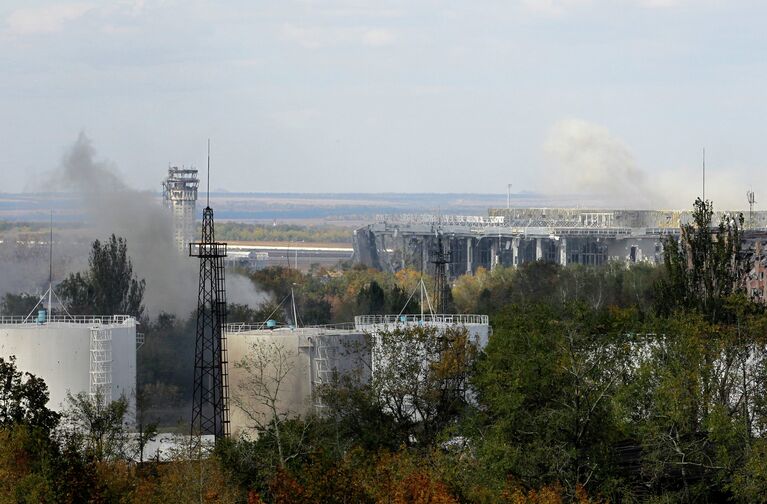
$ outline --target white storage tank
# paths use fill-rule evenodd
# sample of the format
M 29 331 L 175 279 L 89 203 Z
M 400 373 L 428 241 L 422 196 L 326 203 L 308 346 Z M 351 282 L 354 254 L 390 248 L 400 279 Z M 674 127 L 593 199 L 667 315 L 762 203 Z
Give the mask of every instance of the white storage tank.
M 255 399 L 253 394 L 240 389 L 249 381 L 249 373 L 236 365 L 244 359 L 254 363 L 253 354 L 260 351 L 263 357 L 269 357 L 268 363 L 260 366 L 264 373 L 263 383 L 273 388 L 281 368 L 288 371 L 281 381 L 276 399 L 276 407 L 280 415 L 293 416 L 303 416 L 324 407 L 315 394 L 319 386 L 330 383 L 334 374 L 354 373 L 362 382 L 369 379 L 370 355 L 366 348 L 364 335 L 350 324 L 342 325 L 295 328 L 291 327 L 273 327 L 268 329 L 266 325 L 228 324 L 227 330 L 230 431 L 235 437 L 255 427 L 253 416 L 263 423 L 269 423 L 272 414 L 262 400 Z M 237 403 L 249 410 L 247 415 Z M 279 355 L 275 355 L 275 348 L 279 348 Z
M 54 316 L 39 322 L 32 318 L 14 317 L 0 317 L 0 357 L 6 359 L 15 355 L 17 370 L 28 372 L 44 380 L 50 393 L 48 407 L 60 412 L 66 405 L 67 393 L 76 394 L 84 391 L 94 398 L 100 391 L 106 401 L 118 399 L 123 394 L 129 402 L 129 412 L 133 413 L 135 403 L 137 335 L 135 318 L 121 315 L 108 316 Z
M 236 364 L 246 359 L 258 368 L 259 381 L 274 391 L 278 374 L 283 374 L 275 400 L 276 413 L 283 417 L 304 416 L 313 411 L 321 413 L 323 406 L 315 394 L 319 386 L 331 382 L 334 373 L 352 375 L 362 383 L 368 383 L 375 372 L 374 355 L 376 333 L 398 328 L 418 326 L 436 327 L 440 330 L 456 326 L 466 327 L 472 341 L 482 348 L 486 345 L 490 332 L 488 317 L 484 315 L 388 315 L 356 316 L 354 324 L 297 328 L 262 325 L 227 324 L 228 370 L 230 431 L 235 437 L 252 430 L 256 422 L 267 425 L 273 415 L 263 398 L 256 398 L 255 390 L 242 390 L 243 385 L 247 386 L 250 373 Z M 259 352 L 262 358 L 260 367 L 253 355 Z M 262 388 L 257 393 L 273 393 Z

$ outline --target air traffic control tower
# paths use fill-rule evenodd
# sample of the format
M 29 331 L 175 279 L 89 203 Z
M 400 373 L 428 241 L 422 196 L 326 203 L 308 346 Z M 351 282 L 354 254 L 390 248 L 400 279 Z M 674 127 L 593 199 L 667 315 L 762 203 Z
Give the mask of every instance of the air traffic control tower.
M 169 167 L 167 177 L 163 182 L 163 204 L 172 211 L 174 239 L 179 253 L 184 254 L 188 249 L 189 244 L 194 240 L 196 214 L 195 213 L 197 196 L 199 182 L 197 169 L 188 168 Z

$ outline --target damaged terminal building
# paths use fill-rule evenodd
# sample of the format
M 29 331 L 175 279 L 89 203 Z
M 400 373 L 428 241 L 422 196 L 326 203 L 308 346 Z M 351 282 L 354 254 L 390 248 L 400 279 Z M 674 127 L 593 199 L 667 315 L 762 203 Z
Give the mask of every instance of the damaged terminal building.
M 389 271 L 396 271 L 407 267 L 431 273 L 431 257 L 440 236 L 443 244 L 452 255 L 452 261 L 447 266 L 447 276 L 451 278 L 475 272 L 480 267 L 491 270 L 500 265 L 513 267 L 539 260 L 563 265 L 572 264 L 599 265 L 611 260 L 657 263 L 662 261 L 664 237 L 679 236 L 680 226 L 692 220 L 692 211 L 579 209 L 569 208 L 491 208 L 486 216 L 428 215 L 382 215 L 376 217 L 375 222 L 356 230 L 354 236 L 355 259 L 366 266 Z M 759 234 L 767 228 L 767 211 L 746 213 L 746 229 L 753 230 L 746 234 Z M 717 212 L 713 220 L 716 224 L 723 217 L 741 212 Z

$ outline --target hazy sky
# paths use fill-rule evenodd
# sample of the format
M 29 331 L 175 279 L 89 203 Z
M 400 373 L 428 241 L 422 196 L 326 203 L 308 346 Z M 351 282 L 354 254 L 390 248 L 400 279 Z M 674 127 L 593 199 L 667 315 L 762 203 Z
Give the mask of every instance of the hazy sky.
M 767 202 L 764 143 L 767 112 L 767 3 L 762 1 L 652 0 L 392 1 L 173 1 L 47 2 L 4 0 L 0 5 L 0 148 L 0 193 L 33 189 L 59 161 L 83 129 L 102 158 L 112 160 L 131 186 L 157 190 L 167 163 L 204 165 L 206 138 L 212 138 L 214 187 L 235 191 L 367 191 L 504 192 L 509 182 L 514 190 L 607 192 L 678 207 L 700 190 L 701 147 L 706 147 L 710 198 L 733 205 L 744 200 L 750 186 Z

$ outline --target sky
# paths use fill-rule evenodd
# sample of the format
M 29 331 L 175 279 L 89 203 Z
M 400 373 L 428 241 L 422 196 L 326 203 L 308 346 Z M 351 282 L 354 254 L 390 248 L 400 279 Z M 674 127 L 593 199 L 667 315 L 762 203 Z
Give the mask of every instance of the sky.
M 767 195 L 762 175 L 767 158 L 761 149 L 767 115 L 766 2 L 731 0 L 550 0 L 460 1 L 304 0 L 204 2 L 164 0 L 49 2 L 5 0 L 0 4 L 0 192 L 33 191 L 47 186 L 47 175 L 59 165 L 82 131 L 96 150 L 132 187 L 157 191 L 168 164 L 205 166 L 207 138 L 211 138 L 212 189 L 245 192 L 448 192 L 505 193 L 510 183 L 514 192 L 605 194 L 636 206 L 685 207 L 701 192 L 702 149 L 706 149 L 707 197 L 728 206 L 745 206 L 747 189 Z

